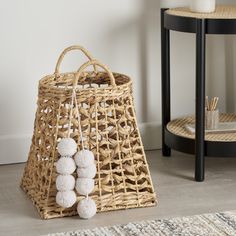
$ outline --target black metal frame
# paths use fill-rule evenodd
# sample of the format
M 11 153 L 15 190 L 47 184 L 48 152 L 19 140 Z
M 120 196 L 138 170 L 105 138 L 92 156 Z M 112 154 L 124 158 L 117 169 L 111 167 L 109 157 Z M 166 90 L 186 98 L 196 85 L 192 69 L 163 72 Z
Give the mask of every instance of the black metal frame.
M 171 101 L 170 100 L 170 34 L 169 30 L 164 27 L 164 14 L 165 10 L 163 8 L 161 15 L 161 49 L 162 61 L 162 78 L 164 78 L 162 81 L 162 133 L 162 152 L 164 156 L 170 156 L 171 154 L 171 150 L 165 143 L 165 128 L 166 126 L 170 121 L 171 114 L 170 109 L 171 111 L 170 105 Z
M 161 9 L 161 14 L 164 14 L 163 18 L 164 20 L 164 24 L 163 26 L 167 29 L 181 32 L 192 33 L 196 33 L 196 18 L 189 17 L 185 17 L 172 15 L 165 13 L 165 10 L 168 10 L 166 9 Z M 205 31 L 206 34 L 236 34 L 236 19 L 205 19 L 206 24 Z
M 161 24 L 162 74 L 162 150 L 163 156 L 171 156 L 171 148 L 186 153 L 195 154 L 195 180 L 199 182 L 204 181 L 205 156 L 213 156 L 236 157 L 236 142 L 218 142 L 204 141 L 205 125 L 205 58 L 206 38 L 206 34 L 236 34 L 236 19 L 202 19 L 187 17 L 175 16 L 166 13 L 166 9 L 161 9 Z M 167 130 L 166 125 L 171 121 L 170 80 L 170 30 L 192 33 L 196 33 L 196 105 L 195 109 L 196 123 L 196 129 L 195 140 L 193 139 L 181 137 L 174 134 Z

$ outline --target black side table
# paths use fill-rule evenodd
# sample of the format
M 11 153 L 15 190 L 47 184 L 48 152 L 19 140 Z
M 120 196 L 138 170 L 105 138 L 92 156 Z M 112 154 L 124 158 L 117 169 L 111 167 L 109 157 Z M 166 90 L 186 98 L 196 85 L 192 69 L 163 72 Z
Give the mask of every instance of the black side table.
M 195 180 L 199 182 L 204 181 L 204 162 L 205 156 L 213 156 L 236 157 L 236 134 L 229 134 L 205 135 L 205 46 L 206 34 L 236 34 L 236 6 L 218 6 L 215 12 L 210 14 L 192 13 L 188 8 L 161 9 L 161 37 L 162 59 L 162 151 L 164 156 L 171 156 L 171 148 L 186 153 L 195 154 Z M 196 33 L 196 94 L 195 117 L 187 117 L 171 121 L 170 82 L 170 30 L 192 33 Z M 195 123 L 195 135 L 190 135 L 183 127 L 189 123 Z M 221 114 L 220 119 L 222 122 L 227 121 L 236 121 L 236 115 Z

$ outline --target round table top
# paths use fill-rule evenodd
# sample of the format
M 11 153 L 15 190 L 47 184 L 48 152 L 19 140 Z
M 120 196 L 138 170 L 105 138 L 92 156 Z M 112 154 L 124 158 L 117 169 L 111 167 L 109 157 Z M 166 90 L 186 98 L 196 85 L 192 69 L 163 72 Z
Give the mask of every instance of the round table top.
M 190 12 L 192 11 L 188 8 L 184 7 L 170 9 L 166 11 L 166 14 L 183 17 L 197 18 L 202 19 L 236 19 L 236 5 L 219 5 L 217 6 L 216 7 L 216 11 L 212 13 L 198 13 Z

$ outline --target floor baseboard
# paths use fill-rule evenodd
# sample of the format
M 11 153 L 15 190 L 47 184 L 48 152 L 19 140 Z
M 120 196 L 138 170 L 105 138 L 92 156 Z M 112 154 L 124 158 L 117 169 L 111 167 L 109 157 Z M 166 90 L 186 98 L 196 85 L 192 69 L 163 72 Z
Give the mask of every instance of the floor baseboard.
M 0 136 L 0 148 L 1 152 L 0 157 L 0 164 L 5 164 L 18 163 L 27 161 L 28 152 L 30 147 L 31 137 L 31 136 L 26 134 L 24 135 L 4 135 Z
M 0 159 L 0 165 L 3 164 L 8 164 L 26 162 L 27 160 L 29 150 L 31 141 L 31 135 L 27 134 L 23 135 L 4 135 L 0 136 L 0 148 L 1 152 Z M 139 124 L 140 131 L 145 149 L 146 150 L 148 150 L 159 149 L 161 145 L 161 126 L 156 123 L 143 123 Z
M 145 148 L 145 150 L 149 150 L 160 149 L 161 147 L 161 125 L 156 122 L 151 122 L 153 123 L 140 123 L 139 126 L 140 131 L 142 138 L 143 144 Z

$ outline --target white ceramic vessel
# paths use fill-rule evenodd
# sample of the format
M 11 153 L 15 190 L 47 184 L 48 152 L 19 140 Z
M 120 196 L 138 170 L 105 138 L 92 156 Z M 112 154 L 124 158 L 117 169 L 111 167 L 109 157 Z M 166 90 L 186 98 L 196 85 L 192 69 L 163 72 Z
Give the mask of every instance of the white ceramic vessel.
M 189 1 L 191 0 L 160 0 L 160 4 L 161 8 L 171 8 L 184 7 L 188 7 L 189 5 Z
M 191 1 L 190 6 L 190 8 L 192 12 L 205 13 L 210 13 L 215 11 L 216 3 L 216 1 L 214 0 L 189 0 Z

